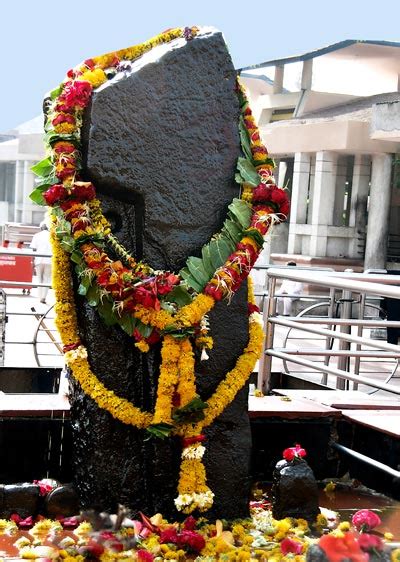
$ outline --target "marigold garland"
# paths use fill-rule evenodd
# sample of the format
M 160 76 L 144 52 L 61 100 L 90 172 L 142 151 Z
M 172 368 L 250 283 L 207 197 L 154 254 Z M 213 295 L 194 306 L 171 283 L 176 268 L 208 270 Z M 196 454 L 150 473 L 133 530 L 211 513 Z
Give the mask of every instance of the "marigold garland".
M 188 270 L 178 274 L 155 271 L 148 265 L 137 261 L 112 234 L 109 222 L 104 216 L 93 185 L 81 178 L 80 132 L 84 109 L 88 104 L 93 91 L 131 62 L 158 45 L 180 38 L 190 41 L 200 32 L 197 27 L 170 30 L 138 46 L 86 60 L 83 64 L 68 72 L 66 79 L 52 95 L 47 126 L 47 138 L 49 157 L 32 168 L 43 180 L 31 196 L 38 202 L 44 201 L 52 207 L 53 285 L 56 296 L 56 324 L 64 345 L 65 359 L 84 392 L 116 419 L 162 437 L 175 433 L 183 438 L 182 458 L 176 507 L 188 514 L 195 509 L 206 511 L 213 503 L 213 494 L 207 485 L 203 457 L 203 430 L 211 424 L 233 400 L 250 375 L 261 351 L 263 332 L 249 281 L 249 342 L 233 369 L 225 377 L 205 404 L 199 397 L 196 388 L 194 356 L 191 339 L 202 351 L 202 359 L 208 359 L 206 351 L 212 349 L 213 343 L 208 334 L 207 315 L 218 301 L 224 298 L 230 299 L 247 277 L 262 248 L 264 235 L 274 223 L 284 219 L 289 209 L 287 194 L 275 185 L 272 173 L 273 163 L 262 143 L 244 91 L 238 84 L 237 91 L 241 107 L 240 130 L 244 158 L 238 158 L 238 181 L 242 187 L 241 200 L 235 200 L 223 228 L 203 250 L 205 257 L 211 252 L 212 243 L 217 244 L 218 265 L 213 273 L 207 272 L 208 282 L 200 286 L 193 273 L 190 260 L 200 258 L 188 258 Z M 101 314 L 110 314 L 133 339 L 140 352 L 147 352 L 154 342 L 162 338 L 161 363 L 154 413 L 145 412 L 106 388 L 90 369 L 86 350 L 79 340 L 72 284 L 72 274 L 69 254 L 77 265 L 76 270 L 81 283 L 79 292 L 86 295 L 91 306 L 96 306 Z M 199 260 L 205 274 L 206 259 L 203 255 L 204 261 Z M 109 305 L 105 312 L 104 301 Z

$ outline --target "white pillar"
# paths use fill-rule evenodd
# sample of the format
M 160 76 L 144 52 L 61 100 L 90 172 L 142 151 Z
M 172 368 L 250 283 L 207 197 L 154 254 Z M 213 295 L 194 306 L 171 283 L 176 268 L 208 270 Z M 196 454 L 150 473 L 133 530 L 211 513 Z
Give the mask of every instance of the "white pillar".
M 34 175 L 30 169 L 33 164 L 33 162 L 25 160 L 24 162 L 23 177 L 23 189 L 22 212 L 22 223 L 32 223 L 32 212 L 33 204 L 29 197 L 29 195 L 32 191 L 34 187 Z
M 301 89 L 304 90 L 310 90 L 312 87 L 313 65 L 313 59 L 310 59 L 303 62 L 302 74 L 301 79 Z
M 325 257 L 327 249 L 327 226 L 332 225 L 335 195 L 336 174 L 337 162 L 337 154 L 333 152 L 321 151 L 316 154 L 315 173 L 312 213 L 312 232 L 310 242 L 310 255 L 314 257 Z
M 368 214 L 368 218 L 364 269 L 383 269 L 386 267 L 387 245 L 387 241 L 389 229 L 389 221 L 391 198 L 391 188 L 392 156 L 389 154 L 377 154 L 372 157 L 372 164 L 371 183 Z
M 335 226 L 343 226 L 343 221 L 344 203 L 347 173 L 347 160 L 345 156 L 339 156 L 337 162 L 337 167 L 335 187 L 335 199 L 334 204 L 333 219 L 332 224 Z
M 367 218 L 367 210 L 369 186 L 371 175 L 371 157 L 368 155 L 359 155 L 355 155 L 351 195 L 351 202 L 349 220 L 349 226 L 355 228 L 355 235 L 349 244 L 349 256 L 355 258 L 359 257 L 362 253 L 362 247 L 365 242 Z
M 15 184 L 14 199 L 14 222 L 20 222 L 21 216 L 20 209 L 23 197 L 23 192 L 24 170 L 24 161 L 18 159 L 16 162 Z
M 310 167 L 310 155 L 306 153 L 296 153 L 295 155 L 292 186 L 290 219 L 288 243 L 288 253 L 301 253 L 301 240 L 300 235 L 296 234 L 295 230 L 295 225 L 300 224 L 305 224 L 307 215 L 307 201 L 309 185 Z
M 276 65 L 275 68 L 274 76 L 273 89 L 273 94 L 280 93 L 282 93 L 283 89 L 284 67 L 283 65 Z

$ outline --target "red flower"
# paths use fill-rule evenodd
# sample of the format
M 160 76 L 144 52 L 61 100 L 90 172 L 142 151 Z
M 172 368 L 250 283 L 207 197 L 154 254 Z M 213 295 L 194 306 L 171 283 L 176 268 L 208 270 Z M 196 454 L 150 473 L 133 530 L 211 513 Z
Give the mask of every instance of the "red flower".
M 183 524 L 183 528 L 186 530 L 188 530 L 193 531 L 196 527 L 197 521 L 191 514 L 190 516 L 186 518 Z
M 153 562 L 154 558 L 153 554 L 145 550 L 141 549 L 137 551 L 137 559 L 142 562 Z
M 152 289 L 147 289 L 142 286 L 135 289 L 134 298 L 137 303 L 142 304 L 146 308 L 153 308 L 156 310 L 160 310 L 160 303 L 157 298 Z
M 86 107 L 89 101 L 92 91 L 92 86 L 89 82 L 83 81 L 70 81 L 65 84 L 63 92 L 59 97 L 63 104 L 67 109 L 82 108 Z
M 298 541 L 294 540 L 290 538 L 285 538 L 281 543 L 280 545 L 281 551 L 283 555 L 286 555 L 290 553 L 299 554 L 301 554 L 303 550 L 303 544 Z
M 75 124 L 75 117 L 69 114 L 65 113 L 59 113 L 52 121 L 53 126 L 55 126 L 64 123 Z
M 163 273 L 156 278 L 157 293 L 160 295 L 164 295 L 170 292 L 174 286 L 179 283 L 179 277 L 174 274 L 170 273 Z
M 73 197 L 80 201 L 85 201 L 92 200 L 96 194 L 95 189 L 92 183 L 88 182 L 75 182 L 72 193 Z
M 200 553 L 205 546 L 205 539 L 201 534 L 191 530 L 183 530 L 178 536 L 178 545 L 182 547 L 183 546 L 188 548 L 196 553 Z
M 288 461 L 293 461 L 294 459 L 298 459 L 306 456 L 306 451 L 298 444 L 296 444 L 295 447 L 288 448 L 284 450 L 282 454 L 284 459 Z
M 249 317 L 252 313 L 256 312 L 259 313 L 260 311 L 258 306 L 254 304 L 250 303 L 248 303 L 248 313 Z
M 182 444 L 184 448 L 189 446 L 195 443 L 201 442 L 205 441 L 206 437 L 204 436 L 206 435 L 200 434 L 199 435 L 191 437 L 186 438 L 182 438 Z
M 208 295 L 215 299 L 213 300 L 219 301 L 223 298 L 224 294 L 223 290 L 215 285 L 211 283 L 208 283 L 203 291 Z
M 354 562 L 368 562 L 369 558 L 368 554 L 367 554 L 362 551 L 353 534 L 347 531 L 343 538 L 330 535 L 323 535 L 320 539 L 318 545 L 325 553 L 330 562 L 343 562 L 343 560 L 348 559 Z
M 50 492 L 53 490 L 53 486 L 49 483 L 45 481 L 41 480 L 33 480 L 33 483 L 39 486 L 39 491 L 41 496 L 45 496 Z
M 57 202 L 62 201 L 68 196 L 68 193 L 64 186 L 60 184 L 57 184 L 50 187 L 47 191 L 42 194 L 45 200 L 47 205 L 52 206 Z
M 358 511 L 353 515 L 352 519 L 352 523 L 357 530 L 362 532 L 365 531 L 369 531 L 381 524 L 381 520 L 379 516 L 375 513 L 367 509 L 363 509 Z
M 383 550 L 384 544 L 380 537 L 373 535 L 362 533 L 358 539 L 358 543 L 362 550 L 366 551 L 377 550 Z
M 70 154 L 74 153 L 76 149 L 73 143 L 62 141 L 58 141 L 60 142 L 55 143 L 53 147 L 54 152 L 57 154 Z
M 178 537 L 177 530 L 176 528 L 171 526 L 172 527 L 168 527 L 162 531 L 161 532 L 160 536 L 159 541 L 161 544 L 168 543 L 178 544 Z

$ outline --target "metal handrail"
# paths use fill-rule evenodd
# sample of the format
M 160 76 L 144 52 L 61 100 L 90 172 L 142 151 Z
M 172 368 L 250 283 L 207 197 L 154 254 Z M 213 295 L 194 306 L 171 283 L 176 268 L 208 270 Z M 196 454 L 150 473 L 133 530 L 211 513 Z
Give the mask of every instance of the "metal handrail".
M 268 268 L 268 294 L 263 312 L 266 335 L 263 353 L 259 363 L 258 386 L 260 390 L 269 390 L 272 362 L 272 356 L 307 367 L 312 371 L 323 374 L 323 382 L 326 386 L 328 373 L 336 377 L 336 388 L 346 389 L 346 381 L 352 381 L 356 389 L 360 383 L 378 390 L 385 390 L 400 396 L 400 387 L 388 384 L 389 376 L 383 383 L 359 374 L 360 358 L 394 358 L 397 362 L 395 372 L 400 358 L 400 347 L 361 336 L 363 328 L 380 327 L 400 328 L 400 321 L 385 321 L 377 319 L 367 320 L 363 319 L 366 296 L 387 297 L 400 299 L 400 277 L 380 274 L 360 274 L 352 272 L 310 271 L 288 268 Z M 276 299 L 283 297 L 275 292 L 277 279 L 289 279 L 294 281 L 330 288 L 330 317 L 306 318 L 302 316 L 294 317 L 284 317 L 276 316 Z M 274 327 L 277 325 L 299 330 L 306 333 L 324 336 L 327 349 L 323 350 L 295 349 L 278 348 L 274 346 Z M 332 307 L 335 290 L 342 290 L 343 313 L 341 319 L 333 318 Z M 360 308 L 359 319 L 351 319 L 351 306 L 353 293 L 361 294 L 361 298 L 357 303 Z M 308 355 L 325 357 L 324 365 L 301 358 Z M 338 368 L 329 367 L 330 355 L 338 357 Z M 349 358 L 355 357 L 355 372 L 350 374 Z M 329 342 L 339 341 L 339 350 L 330 350 Z M 318 324 L 323 324 L 333 327 L 338 326 L 339 331 L 314 326 Z M 362 346 L 373 347 L 376 351 L 361 350 Z M 357 327 L 357 336 L 350 333 L 352 326 Z M 350 350 L 351 343 L 356 344 L 356 350 Z

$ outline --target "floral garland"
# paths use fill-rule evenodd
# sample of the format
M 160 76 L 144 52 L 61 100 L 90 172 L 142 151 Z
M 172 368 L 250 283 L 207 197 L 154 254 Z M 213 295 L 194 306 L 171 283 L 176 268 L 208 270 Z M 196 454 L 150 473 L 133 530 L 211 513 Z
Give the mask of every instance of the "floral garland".
M 183 438 L 183 450 L 176 508 L 188 513 L 196 509 L 206 511 L 213 503 L 213 494 L 206 484 L 205 470 L 201 460 L 204 452 L 202 431 L 224 410 L 247 380 L 261 351 L 263 332 L 253 297 L 249 297 L 249 343 L 233 369 L 228 373 L 206 403 L 197 395 L 191 337 L 202 350 L 202 358 L 207 359 L 206 350 L 212 348 L 212 340 L 208 335 L 207 314 L 220 299 L 232 297 L 247 277 L 263 246 L 263 238 L 273 223 L 285 219 L 289 209 L 287 194 L 276 186 L 272 175 L 273 163 L 263 145 L 243 89 L 238 85 L 237 92 L 241 108 L 239 127 L 243 156 L 238 159 L 236 180 L 241 186 L 241 198 L 233 200 L 222 229 L 202 250 L 202 258 L 189 257 L 185 268 L 177 275 L 167 271 L 155 271 L 147 264 L 136 261 L 112 234 L 110 226 L 103 214 L 92 183 L 81 177 L 81 132 L 83 110 L 89 103 L 93 90 L 118 73 L 129 70 L 131 62 L 155 46 L 175 40 L 192 40 L 199 32 L 197 27 L 168 31 L 141 45 L 85 61 L 82 65 L 68 72 L 66 80 L 51 95 L 46 127 L 47 158 L 32 168 L 42 181 L 30 196 L 35 202 L 52 206 L 53 284 L 56 295 L 57 326 L 64 345 L 65 359 L 84 392 L 116 419 L 162 437 L 175 433 Z M 71 261 L 80 280 L 79 291 L 109 324 L 119 324 L 133 339 L 142 352 L 161 339 L 161 365 L 154 413 L 145 412 L 106 388 L 91 371 L 86 350 L 79 339 L 72 284 Z
M 65 361 L 86 394 L 92 398 L 100 408 L 104 409 L 121 422 L 142 429 L 146 429 L 156 424 L 168 424 L 172 422 L 172 395 L 177 383 L 177 373 L 180 373 L 178 390 L 189 401 L 195 392 L 194 371 L 194 358 L 190 343 L 187 339 L 181 341 L 169 336 L 165 337 L 162 350 L 162 362 L 154 414 L 144 411 L 107 389 L 91 370 L 86 349 L 83 345 L 75 346 L 73 342 L 78 341 L 78 327 L 75 309 L 71 269 L 69 255 L 62 248 L 52 228 L 53 264 L 53 276 L 52 283 L 56 298 L 56 325 L 65 349 Z M 249 342 L 243 353 L 238 359 L 235 366 L 220 383 L 214 393 L 207 402 L 207 408 L 203 418 L 197 423 L 184 423 L 176 425 L 174 432 L 183 437 L 182 463 L 178 488 L 179 495 L 175 502 L 178 509 L 188 514 L 196 508 L 204 511 L 211 507 L 213 495 L 206 485 L 206 476 L 201 461 L 204 452 L 202 431 L 216 419 L 232 401 L 249 377 L 260 354 L 264 336 L 261 316 L 257 311 L 250 281 L 249 286 Z

